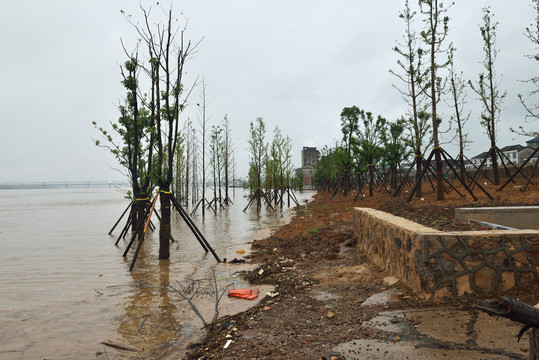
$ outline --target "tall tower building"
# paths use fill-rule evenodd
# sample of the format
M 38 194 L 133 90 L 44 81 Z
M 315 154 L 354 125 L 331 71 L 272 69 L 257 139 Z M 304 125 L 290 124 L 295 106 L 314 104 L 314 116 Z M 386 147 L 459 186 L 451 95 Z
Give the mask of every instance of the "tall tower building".
M 303 147 L 303 149 L 301 153 L 301 161 L 302 167 L 307 166 L 305 165 L 309 164 L 314 167 L 318 162 L 320 154 L 320 152 L 315 148 L 317 147 Z

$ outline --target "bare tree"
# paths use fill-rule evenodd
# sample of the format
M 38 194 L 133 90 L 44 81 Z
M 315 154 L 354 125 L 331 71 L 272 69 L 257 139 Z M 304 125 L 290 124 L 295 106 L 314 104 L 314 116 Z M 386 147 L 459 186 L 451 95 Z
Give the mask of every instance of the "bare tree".
M 416 178 L 421 173 L 422 165 L 422 158 L 424 151 L 423 146 L 427 132 L 424 131 L 425 128 L 423 119 L 418 116 L 422 109 L 421 105 L 424 97 L 420 90 L 421 77 L 422 75 L 421 71 L 423 50 L 418 46 L 417 41 L 418 37 L 416 32 L 412 28 L 414 18 L 416 13 L 411 11 L 409 5 L 408 0 L 406 0 L 404 10 L 399 13 L 399 18 L 403 19 L 405 23 L 405 33 L 403 37 L 404 43 L 396 45 L 393 50 L 402 56 L 402 60 L 399 59 L 397 63 L 400 68 L 400 72 L 389 71 L 394 75 L 404 84 L 404 88 L 394 85 L 408 105 L 410 110 L 409 112 L 410 116 L 405 118 L 411 134 L 411 139 L 410 143 L 415 154 Z M 417 197 L 422 197 L 421 185 L 420 183 L 415 193 Z
M 198 165 L 199 153 L 197 145 L 198 145 L 197 133 L 195 127 L 192 130 L 192 164 L 191 179 L 192 177 L 191 184 L 192 184 L 191 189 L 192 194 L 191 197 L 192 204 L 194 205 L 198 202 L 199 198 L 199 188 L 200 188 L 198 180 Z
M 225 196 L 224 201 L 225 205 L 230 205 L 232 202 L 229 196 L 229 190 L 230 180 L 229 176 L 232 170 L 233 159 L 234 151 L 234 147 L 232 139 L 231 127 L 227 115 L 225 115 L 223 121 L 222 125 L 223 133 L 223 164 L 225 188 Z
M 185 175 L 187 168 L 186 150 L 187 146 L 186 135 L 185 129 L 178 134 L 178 141 L 176 145 L 175 154 L 175 159 L 173 173 L 173 181 L 171 185 L 172 190 L 176 196 L 179 200 L 185 199 L 184 189 L 186 177 Z
M 464 161 L 465 156 L 464 151 L 468 142 L 467 138 L 468 134 L 464 132 L 464 126 L 469 119 L 470 113 L 465 113 L 462 106 L 465 104 L 466 92 L 466 83 L 463 79 L 463 72 L 457 73 L 455 66 L 454 55 L 455 49 L 451 43 L 449 51 L 449 91 L 451 96 L 451 100 L 448 104 L 454 109 L 454 115 L 453 119 L 456 124 L 456 133 L 459 143 L 459 154 L 458 159 L 461 172 L 461 177 L 464 181 L 466 178 L 466 171 Z
M 448 23 L 449 19 L 445 14 L 447 10 L 442 1 L 434 0 L 419 0 L 419 4 L 421 9 L 421 13 L 425 16 L 424 21 L 426 25 L 424 30 L 420 33 L 424 42 L 429 48 L 429 65 L 425 74 L 426 76 L 425 82 L 422 86 L 422 90 L 429 99 L 431 111 L 432 129 L 436 172 L 437 194 L 437 200 L 444 200 L 443 167 L 439 136 L 439 119 L 437 111 L 437 106 L 443 91 L 443 81 L 439 74 L 439 70 L 447 66 L 447 61 L 443 63 L 438 63 L 438 56 L 447 52 L 443 45 L 448 33 Z
M 196 104 L 199 108 L 200 115 L 199 122 L 200 130 L 201 156 L 202 154 L 200 165 L 199 163 L 199 168 L 202 175 L 202 181 L 201 185 L 202 191 L 202 197 L 196 205 L 191 214 L 195 213 L 199 206 L 201 206 L 203 216 L 205 215 L 205 211 L 206 207 L 207 207 L 213 210 L 209 202 L 206 198 L 206 173 L 208 165 L 206 158 L 206 150 L 208 146 L 209 139 L 207 135 L 209 118 L 206 114 L 206 110 L 207 106 L 206 101 L 206 86 L 205 81 L 206 80 L 202 79 L 202 89 L 200 97 L 200 102 Z
M 188 206 L 189 198 L 190 182 L 191 180 L 190 175 L 191 171 L 196 171 L 193 165 L 193 160 L 194 154 L 193 154 L 195 139 L 195 134 L 194 129 L 192 125 L 192 121 L 188 118 L 186 122 L 185 130 L 186 148 L 186 158 L 185 181 L 185 191 L 184 189 L 185 197 L 185 202 Z
M 539 94 L 539 76 L 534 76 L 530 79 L 525 81 L 532 86 L 532 90 L 526 95 L 519 94 L 518 96 L 527 113 L 526 116 L 526 121 L 531 122 L 537 121 L 539 118 L 539 101 L 535 100 Z M 532 43 L 535 49 L 536 53 L 534 54 L 527 55 L 527 57 L 535 61 L 539 61 L 539 0 L 532 0 L 535 13 L 535 23 L 530 24 L 530 26 L 525 28 L 525 35 Z M 524 126 L 519 126 L 518 130 L 512 129 L 511 130 L 522 135 L 533 136 L 539 136 L 539 130 L 535 129 L 525 129 Z
M 213 125 L 211 131 L 209 149 L 210 147 L 210 165 L 212 173 L 213 183 L 213 200 L 209 203 L 213 204 L 214 209 L 217 209 L 218 206 L 222 208 L 221 185 L 221 176 L 222 150 L 222 130 L 220 126 Z
M 500 82 L 496 80 L 496 74 L 494 64 L 499 50 L 496 49 L 496 34 L 498 25 L 497 21 L 493 23 L 490 8 L 487 7 L 483 9 L 483 17 L 484 25 L 479 27 L 484 44 L 483 48 L 485 57 L 482 63 L 486 73 L 479 73 L 479 79 L 475 84 L 469 81 L 470 86 L 478 96 L 483 106 L 483 110 L 480 123 L 485 128 L 491 143 L 491 149 L 490 154 L 492 162 L 492 166 L 495 186 L 500 184 L 497 156 L 498 157 L 496 142 L 497 124 L 499 120 L 501 105 L 506 95 L 506 91 L 500 92 L 499 88 Z

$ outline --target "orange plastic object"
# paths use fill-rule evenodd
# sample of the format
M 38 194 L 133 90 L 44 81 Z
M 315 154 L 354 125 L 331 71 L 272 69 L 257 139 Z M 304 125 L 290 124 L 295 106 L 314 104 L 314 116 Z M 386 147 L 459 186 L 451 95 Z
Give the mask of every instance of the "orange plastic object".
M 228 296 L 231 297 L 235 297 L 249 300 L 253 300 L 257 298 L 259 294 L 259 290 L 257 289 L 234 289 L 228 291 Z

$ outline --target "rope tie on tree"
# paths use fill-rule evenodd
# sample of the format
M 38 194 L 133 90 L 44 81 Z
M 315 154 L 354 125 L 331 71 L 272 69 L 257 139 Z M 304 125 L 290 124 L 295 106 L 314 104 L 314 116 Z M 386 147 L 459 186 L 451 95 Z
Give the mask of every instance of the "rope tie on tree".
M 151 199 L 148 197 L 146 198 L 137 198 L 133 200 L 135 201 L 146 201 Z
M 170 194 L 173 192 L 169 191 L 159 190 L 157 191 L 165 194 Z

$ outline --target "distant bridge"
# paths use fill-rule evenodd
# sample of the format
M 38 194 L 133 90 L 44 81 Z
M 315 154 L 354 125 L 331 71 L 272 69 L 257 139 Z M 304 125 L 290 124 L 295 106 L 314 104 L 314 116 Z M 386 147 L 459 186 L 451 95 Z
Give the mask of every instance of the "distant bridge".
M 121 187 L 130 186 L 129 182 L 123 181 L 57 181 L 53 182 L 4 182 L 0 183 L 0 189 L 37 189 L 60 188 L 78 188 L 85 187 L 83 188 L 98 187 Z

